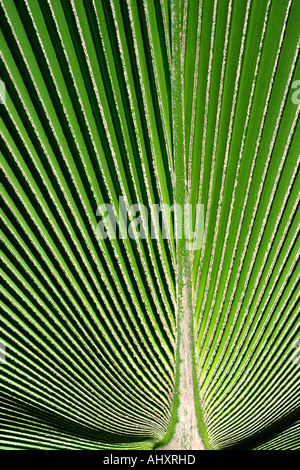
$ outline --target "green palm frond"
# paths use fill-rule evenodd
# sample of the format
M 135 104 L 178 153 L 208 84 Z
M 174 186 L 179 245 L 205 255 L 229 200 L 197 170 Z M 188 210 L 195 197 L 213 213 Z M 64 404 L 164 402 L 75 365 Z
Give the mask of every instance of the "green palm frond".
M 300 1 L 287 0 L 0 0 L 1 168 L 2 286 L 3 298 L 0 325 L 0 395 L 1 419 L 0 448 L 7 449 L 150 449 L 159 447 L 185 449 L 300 449 L 299 348 L 300 161 L 299 100 Z M 109 203 L 117 222 L 115 236 L 101 237 L 101 230 L 109 231 L 109 220 L 103 210 Z M 173 208 L 191 209 L 191 234 L 186 231 L 187 220 Z M 155 213 L 158 206 L 170 208 L 170 216 Z M 156 214 L 159 228 L 149 236 Z M 203 242 L 193 246 L 196 236 Z

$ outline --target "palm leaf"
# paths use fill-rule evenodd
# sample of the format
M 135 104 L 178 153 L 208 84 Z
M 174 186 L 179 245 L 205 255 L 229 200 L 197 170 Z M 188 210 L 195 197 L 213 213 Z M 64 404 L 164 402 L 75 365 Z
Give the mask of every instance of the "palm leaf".
M 2 449 L 152 449 L 156 447 L 198 449 L 300 449 L 299 418 L 299 370 L 297 349 L 299 333 L 299 154 L 300 142 L 298 101 L 300 6 L 298 0 L 46 0 L 1 0 L 1 92 L 2 254 L 2 287 L 0 395 L 3 428 L 0 443 Z M 137 223 L 146 230 L 155 204 L 181 208 L 190 203 L 192 230 L 204 237 L 200 248 L 191 249 L 184 219 L 171 212 L 168 238 L 163 232 L 164 216 L 155 237 L 140 237 Z M 118 237 L 101 238 L 98 232 L 102 205 L 110 203 L 118 220 Z M 126 236 L 128 225 L 136 236 Z

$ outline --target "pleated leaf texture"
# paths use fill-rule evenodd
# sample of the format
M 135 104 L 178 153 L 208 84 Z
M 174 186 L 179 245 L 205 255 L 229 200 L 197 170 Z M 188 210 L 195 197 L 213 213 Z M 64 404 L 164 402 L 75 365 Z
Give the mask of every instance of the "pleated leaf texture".
M 5 449 L 153 449 L 157 447 L 191 449 L 300 449 L 299 376 L 299 298 L 300 78 L 299 54 L 300 0 L 0 0 L 1 156 L 2 300 L 0 342 L 0 448 Z M 145 233 L 153 205 L 171 208 L 167 236 L 160 223 L 155 237 Z M 108 219 L 98 212 L 107 203 L 115 211 L 119 236 L 99 237 L 99 223 L 108 231 Z M 185 223 L 171 207 L 191 207 L 190 228 L 201 236 L 201 246 L 193 247 Z M 133 233 L 121 233 L 122 220 Z

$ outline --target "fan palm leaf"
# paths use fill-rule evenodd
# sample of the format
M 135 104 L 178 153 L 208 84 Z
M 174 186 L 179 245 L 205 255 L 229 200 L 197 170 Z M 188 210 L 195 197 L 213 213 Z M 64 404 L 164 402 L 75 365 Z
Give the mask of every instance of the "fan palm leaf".
M 299 99 L 300 4 L 299 0 L 0 0 L 1 119 L 2 233 L 2 286 L 0 394 L 2 428 L 0 446 L 4 449 L 151 449 L 163 446 L 170 449 L 300 449 L 299 414 L 299 211 L 300 164 Z

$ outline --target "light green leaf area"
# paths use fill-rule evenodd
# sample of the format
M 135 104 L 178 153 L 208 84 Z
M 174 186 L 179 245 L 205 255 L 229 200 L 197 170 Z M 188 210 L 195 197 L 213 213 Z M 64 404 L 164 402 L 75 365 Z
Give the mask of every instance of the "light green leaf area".
M 300 101 L 300 0 L 0 0 L 0 72 L 1 86 L 0 119 L 1 151 L 2 305 L 0 321 L 0 449 L 218 449 L 300 449 L 299 327 L 300 227 L 300 132 L 299 123 Z M 126 236 L 127 226 L 137 229 L 137 213 L 144 228 L 150 228 L 153 205 L 184 207 L 191 204 L 191 231 L 202 235 L 202 245 L 192 250 L 185 220 L 171 210 L 166 237 L 163 216 L 155 236 Z M 117 237 L 99 238 L 100 206 L 110 204 L 117 219 Z M 137 203 L 146 210 L 133 213 L 130 208 Z M 196 215 L 200 203 L 204 209 L 203 220 Z

